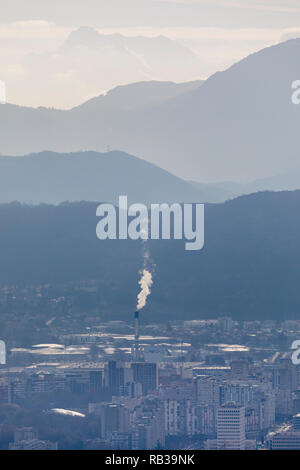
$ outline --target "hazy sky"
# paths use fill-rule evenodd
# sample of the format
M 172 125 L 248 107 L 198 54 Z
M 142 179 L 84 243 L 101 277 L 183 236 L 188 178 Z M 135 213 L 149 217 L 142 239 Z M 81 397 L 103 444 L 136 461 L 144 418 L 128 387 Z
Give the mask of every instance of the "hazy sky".
M 5 80 L 8 101 L 24 105 L 44 105 L 65 108 L 73 106 L 116 85 L 143 79 L 188 79 L 205 78 L 215 71 L 223 69 L 248 54 L 279 41 L 300 35 L 300 0 L 87 0 L 83 1 L 73 0 L 0 0 L 0 79 Z M 67 56 L 62 46 L 69 34 L 81 26 L 89 26 L 104 34 L 120 33 L 126 36 L 141 36 L 154 37 L 161 34 L 187 47 L 199 57 L 200 70 L 186 75 L 180 74 L 180 63 L 177 70 L 171 66 L 168 74 L 165 69 L 161 75 L 158 70 L 150 67 L 142 52 L 138 57 L 135 50 L 136 65 L 131 57 L 130 69 L 126 70 L 126 57 L 120 50 L 115 56 L 109 48 L 98 51 L 80 47 Z

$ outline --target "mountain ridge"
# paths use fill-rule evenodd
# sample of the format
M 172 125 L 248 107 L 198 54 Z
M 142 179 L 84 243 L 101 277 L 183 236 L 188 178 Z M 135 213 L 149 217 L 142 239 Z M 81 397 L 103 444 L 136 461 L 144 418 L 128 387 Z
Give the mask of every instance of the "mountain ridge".
M 159 167 L 139 158 L 120 151 L 101 153 L 90 151 L 60 154 L 49 151 L 19 157 L 0 156 L 0 203 L 18 201 L 25 203 L 37 204 L 42 203 L 58 204 L 65 201 L 103 201 L 117 203 L 120 195 L 127 195 L 130 202 L 142 202 L 146 204 L 165 202 L 200 202 L 203 196 L 200 191 L 196 189 L 191 185 Z
M 87 112 L 77 108 L 63 113 L 43 110 L 35 115 L 32 110 L 11 109 L 5 105 L 0 106 L 0 152 L 7 154 L 23 154 L 48 149 L 65 153 L 87 148 L 91 150 L 102 152 L 108 147 L 122 150 L 140 157 L 186 180 L 195 179 L 207 183 L 218 180 L 246 182 L 294 170 L 299 165 L 298 150 L 298 136 L 300 124 L 300 107 L 292 103 L 292 84 L 300 75 L 300 39 L 293 39 L 262 50 L 242 60 L 223 72 L 215 74 L 194 90 L 189 90 L 170 99 L 141 109 L 113 113 L 101 112 L 94 109 Z
M 185 251 L 183 240 L 148 240 L 147 245 L 154 266 L 152 291 L 143 314 L 152 321 L 165 321 L 185 318 L 190 319 L 215 318 L 226 315 L 238 320 L 299 318 L 299 304 L 300 298 L 298 282 L 300 271 L 298 260 L 300 253 L 299 233 L 300 229 L 300 190 L 291 192 L 263 192 L 241 197 L 221 204 L 208 204 L 205 209 L 205 244 L 203 250 L 192 252 Z M 101 241 L 96 238 L 96 203 L 79 202 L 70 204 L 33 206 L 17 204 L 0 204 L 1 231 L 0 236 L 0 286 L 56 284 L 56 286 L 79 282 L 83 279 L 97 286 L 97 292 L 85 299 L 85 311 L 87 304 L 97 319 L 100 313 L 111 319 L 130 319 L 131 304 L 134 306 L 138 282 L 138 274 L 143 262 L 141 242 L 129 240 L 115 240 Z

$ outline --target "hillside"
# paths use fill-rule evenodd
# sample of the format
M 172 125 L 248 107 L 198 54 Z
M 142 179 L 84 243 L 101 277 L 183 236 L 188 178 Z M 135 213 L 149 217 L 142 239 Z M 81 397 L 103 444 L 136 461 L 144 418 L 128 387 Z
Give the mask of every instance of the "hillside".
M 103 152 L 106 148 L 119 149 L 138 156 L 165 169 L 182 178 L 206 183 L 213 181 L 231 181 L 246 182 L 294 171 L 299 167 L 298 137 L 300 124 L 300 107 L 292 103 L 292 83 L 300 77 L 299 57 L 300 49 L 300 39 L 294 39 L 262 50 L 242 60 L 223 72 L 217 73 L 195 89 L 186 91 L 175 97 L 136 108 L 136 100 L 132 107 L 110 112 L 100 105 L 95 107 L 91 104 L 63 112 L 56 110 L 22 108 L 8 104 L 0 106 L 0 153 L 10 155 L 42 151 L 47 149 L 64 153 L 84 149 Z M 144 104 L 148 100 L 140 99 Z
M 300 255 L 299 233 L 300 229 L 300 191 L 274 193 L 270 192 L 244 196 L 223 204 L 211 204 L 206 206 L 205 226 L 205 248 L 198 252 L 186 252 L 182 241 L 148 241 L 148 247 L 155 267 L 153 290 L 143 315 L 150 320 L 217 317 L 221 315 L 230 315 L 239 320 L 250 319 L 276 319 L 299 318 L 299 306 L 300 298 L 298 281 L 300 273 L 299 259 Z M 109 318 L 129 318 L 134 306 L 137 290 L 138 272 L 142 265 L 142 254 L 140 242 L 126 241 L 99 241 L 95 234 L 96 222 L 96 203 L 77 203 L 54 206 L 42 206 L 32 207 L 13 204 L 0 206 L 1 229 L 0 234 L 0 286 L 39 284 L 49 283 L 61 286 L 61 292 L 65 292 L 67 283 L 96 280 L 96 292 L 89 294 L 85 292 L 84 311 L 101 312 Z M 71 307 L 78 310 L 83 303 Z
M 93 152 L 83 152 L 67 154 L 59 154 L 51 152 L 47 152 L 19 157 L 0 157 L 0 203 L 16 201 L 31 204 L 37 204 L 41 203 L 56 204 L 67 201 L 104 201 L 118 203 L 119 195 L 127 195 L 130 202 L 142 202 L 148 204 L 158 202 L 203 202 L 204 194 L 188 183 L 154 165 L 126 153 L 113 151 L 102 154 Z

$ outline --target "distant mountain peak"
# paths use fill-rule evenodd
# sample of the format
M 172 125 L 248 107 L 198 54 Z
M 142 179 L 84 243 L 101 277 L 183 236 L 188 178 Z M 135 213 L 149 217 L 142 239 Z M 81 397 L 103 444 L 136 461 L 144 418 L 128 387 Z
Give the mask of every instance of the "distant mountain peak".
M 153 37 L 149 37 L 140 35 L 136 36 L 126 36 L 119 33 L 107 34 L 100 33 L 99 31 L 94 28 L 87 26 L 82 26 L 77 29 L 72 31 L 64 42 L 64 46 L 73 47 L 81 46 L 85 46 L 93 48 L 100 46 L 104 44 L 108 45 L 110 43 L 117 43 L 118 45 L 122 44 L 122 41 L 132 43 L 138 40 L 142 40 L 151 43 L 161 43 L 167 45 L 177 44 L 179 48 L 179 43 L 161 34 Z
M 86 45 L 88 46 L 95 45 L 99 42 L 100 36 L 100 35 L 97 30 L 91 27 L 85 26 L 83 26 L 71 32 L 65 42 L 65 45 L 72 46 L 74 47 L 80 45 Z

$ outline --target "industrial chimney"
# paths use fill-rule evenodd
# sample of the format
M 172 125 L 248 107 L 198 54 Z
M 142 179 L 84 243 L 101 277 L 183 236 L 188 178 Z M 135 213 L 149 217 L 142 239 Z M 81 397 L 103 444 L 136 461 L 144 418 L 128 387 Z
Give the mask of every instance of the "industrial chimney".
M 141 359 L 141 354 L 139 342 L 139 311 L 136 311 L 134 315 L 134 324 L 135 334 L 133 350 L 133 360 L 136 361 L 140 361 Z

